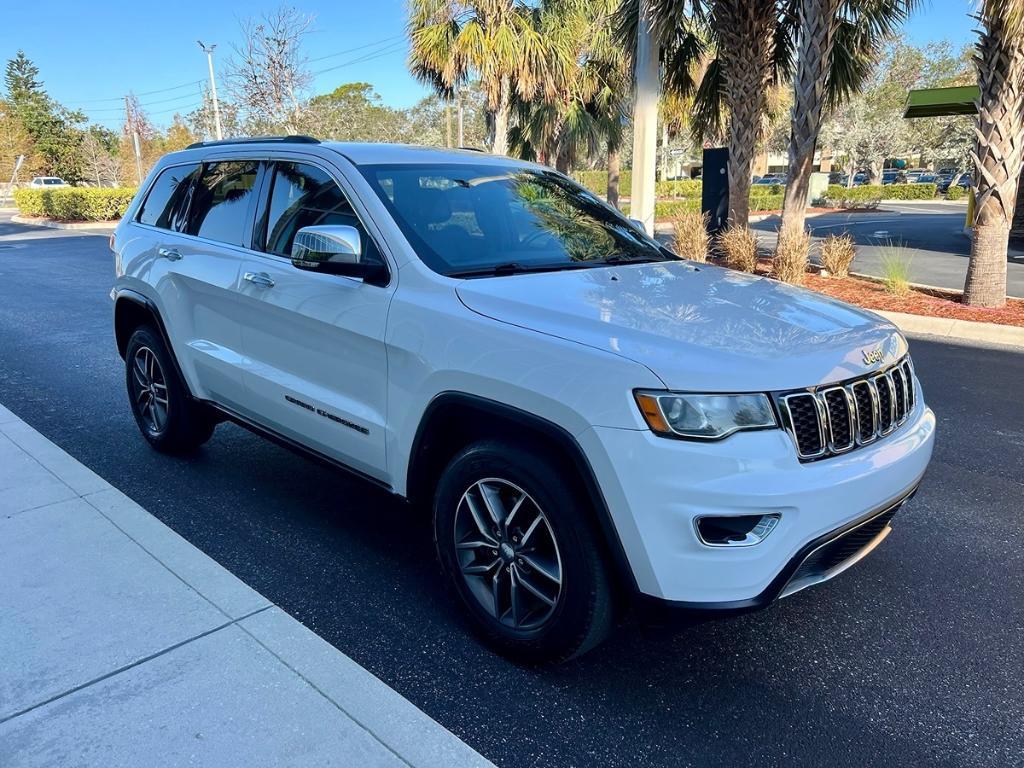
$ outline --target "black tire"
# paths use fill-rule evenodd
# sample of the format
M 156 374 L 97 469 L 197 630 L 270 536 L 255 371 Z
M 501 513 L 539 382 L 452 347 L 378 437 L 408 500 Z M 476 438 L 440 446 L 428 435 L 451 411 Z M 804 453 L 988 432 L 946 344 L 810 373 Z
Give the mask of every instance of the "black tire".
M 440 562 L 479 635 L 495 650 L 517 661 L 529 663 L 564 661 L 578 656 L 597 646 L 610 632 L 615 618 L 614 593 L 604 553 L 594 529 L 591 502 L 576 482 L 540 449 L 489 440 L 471 444 L 456 455 L 445 469 L 436 491 L 434 505 L 434 538 Z M 480 584 L 463 575 L 463 566 L 474 568 L 479 550 L 484 561 L 495 555 L 505 557 L 508 550 L 489 549 L 489 545 L 466 556 L 466 543 L 460 551 L 456 542 L 468 513 L 464 495 L 484 479 L 493 493 L 493 479 L 513 486 L 509 493 L 525 492 L 548 524 L 543 533 L 556 543 L 557 566 L 561 580 L 553 609 L 533 599 L 537 607 L 532 616 L 550 611 L 540 625 L 524 628 L 509 625 L 512 608 L 504 612 L 504 621 L 494 615 L 502 612 L 498 594 L 480 596 Z M 497 568 L 506 571 L 510 580 L 517 561 L 521 569 L 516 571 L 520 586 L 527 574 L 535 586 L 543 585 L 549 598 L 553 595 L 555 581 L 546 581 L 513 554 Z M 488 535 L 505 536 L 497 525 Z M 519 527 L 520 534 L 518 547 L 527 543 Z M 475 575 L 476 579 L 493 579 L 492 575 Z M 514 535 L 510 531 L 504 541 L 510 544 Z M 473 539 L 474 531 L 460 541 Z
M 133 415 L 140 430 L 152 447 L 161 452 L 172 454 L 180 454 L 194 451 L 212 436 L 216 422 L 205 405 L 193 399 L 178 375 L 170 354 L 158 332 L 150 326 L 142 325 L 133 332 L 127 344 L 125 359 L 126 386 Z M 146 365 L 153 375 L 134 370 L 141 361 L 150 362 L 151 354 L 153 366 Z M 155 393 L 163 393 L 164 404 L 158 405 L 153 399 Z M 148 389 L 143 384 L 148 375 L 152 383 Z M 158 416 L 154 416 L 153 408 L 158 408 Z

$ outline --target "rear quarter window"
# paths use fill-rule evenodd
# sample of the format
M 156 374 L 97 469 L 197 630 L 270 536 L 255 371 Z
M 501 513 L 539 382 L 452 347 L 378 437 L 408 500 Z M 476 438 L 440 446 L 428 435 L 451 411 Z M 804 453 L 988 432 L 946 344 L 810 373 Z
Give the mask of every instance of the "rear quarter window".
M 199 163 L 170 167 L 161 172 L 147 194 L 137 218 L 137 222 L 171 230 L 178 231 L 183 230 L 189 190 L 199 170 Z

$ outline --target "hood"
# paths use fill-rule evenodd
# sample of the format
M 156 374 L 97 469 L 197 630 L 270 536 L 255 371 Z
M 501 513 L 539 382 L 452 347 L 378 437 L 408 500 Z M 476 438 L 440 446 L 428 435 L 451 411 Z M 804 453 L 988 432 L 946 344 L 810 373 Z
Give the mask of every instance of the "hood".
M 671 389 L 716 392 L 768 391 L 800 388 L 847 379 L 890 364 L 906 352 L 906 342 L 895 327 L 877 315 L 811 291 L 714 266 L 676 261 L 465 280 L 456 287 L 459 298 L 468 308 L 487 317 L 610 352 L 645 365 Z M 881 359 L 866 365 L 865 352 L 881 349 Z

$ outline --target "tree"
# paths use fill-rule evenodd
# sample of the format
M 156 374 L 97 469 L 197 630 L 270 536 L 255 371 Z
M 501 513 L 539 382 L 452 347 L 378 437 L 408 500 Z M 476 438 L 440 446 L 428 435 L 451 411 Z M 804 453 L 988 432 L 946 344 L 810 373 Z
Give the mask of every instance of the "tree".
M 492 153 L 507 154 L 513 91 L 523 100 L 529 101 L 541 87 L 553 87 L 555 71 L 550 68 L 549 48 L 537 28 L 535 10 L 521 0 L 410 0 L 408 32 L 411 46 L 409 65 L 414 76 L 431 87 L 442 97 L 451 100 L 456 89 L 475 75 L 486 93 L 488 110 L 494 115 Z
M 228 92 L 235 103 L 243 112 L 248 126 L 253 132 L 284 131 L 296 133 L 301 110 L 301 96 L 312 80 L 301 52 L 302 41 L 312 25 L 313 17 L 303 14 L 292 8 L 283 8 L 257 19 L 249 19 L 241 22 L 242 44 L 233 46 L 234 54 L 227 64 L 226 79 Z
M 1024 0 L 983 0 L 976 17 L 982 26 L 975 59 L 979 85 L 978 120 L 974 153 L 976 200 L 974 234 L 964 293 L 964 302 L 974 306 L 997 307 L 1005 303 L 1008 241 L 1024 153 Z
M 119 186 L 121 177 L 120 164 L 118 159 L 115 155 L 118 143 L 118 137 L 114 132 L 99 126 L 92 126 L 84 132 L 80 148 L 82 157 L 83 176 L 98 187 L 109 186 Z
M 784 207 L 780 233 L 803 231 L 813 161 L 827 106 L 839 103 L 860 88 L 871 69 L 873 58 L 886 38 L 908 17 L 917 4 L 917 0 L 797 0 L 797 22 L 792 32 L 796 50 L 796 62 L 793 80 L 794 100 L 789 148 L 788 177 L 784 195 Z
M 539 7 L 537 29 L 547 42 L 550 58 L 549 69 L 556 74 L 549 88 L 528 100 L 515 98 L 516 112 L 519 118 L 512 143 L 521 156 L 538 158 L 567 174 L 581 151 L 588 156 L 596 155 L 601 140 L 610 139 L 613 160 L 621 142 L 621 122 L 624 111 L 623 100 L 627 85 L 626 60 L 613 38 L 612 15 L 618 0 L 544 0 Z
M 24 51 L 19 49 L 15 57 L 7 62 L 5 73 L 5 85 L 8 98 L 13 102 L 19 102 L 43 91 L 42 84 L 38 79 L 39 71 L 37 66 L 32 61 L 28 59 Z
M 392 142 L 401 140 L 404 124 L 402 113 L 384 105 L 370 83 L 358 82 L 340 85 L 333 92 L 312 98 L 306 106 L 301 121 L 302 130 L 316 136 L 342 141 L 371 141 Z

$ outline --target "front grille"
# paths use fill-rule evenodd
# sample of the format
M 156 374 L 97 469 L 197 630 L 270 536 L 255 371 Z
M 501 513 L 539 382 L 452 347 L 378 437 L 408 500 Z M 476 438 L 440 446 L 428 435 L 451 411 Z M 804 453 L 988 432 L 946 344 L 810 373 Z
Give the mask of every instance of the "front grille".
M 774 395 L 782 417 L 783 425 L 795 442 L 800 460 L 807 461 L 828 457 L 868 444 L 891 432 L 906 421 L 916 405 L 913 369 L 908 356 L 895 365 L 877 374 L 832 385 Z
M 816 549 L 801 563 L 789 581 L 789 586 L 798 586 L 805 582 L 819 581 L 830 571 L 851 559 L 871 543 L 889 524 L 899 506 L 898 505 Z M 788 592 L 796 591 L 787 587 Z

